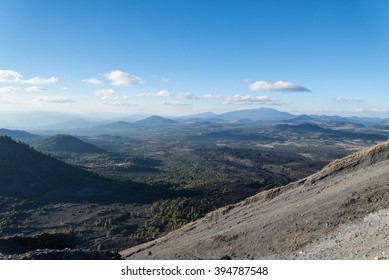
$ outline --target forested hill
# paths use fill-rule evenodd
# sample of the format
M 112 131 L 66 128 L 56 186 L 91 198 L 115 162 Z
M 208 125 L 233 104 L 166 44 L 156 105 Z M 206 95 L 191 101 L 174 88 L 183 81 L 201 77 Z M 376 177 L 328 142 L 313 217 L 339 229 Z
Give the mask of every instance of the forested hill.
M 7 136 L 12 138 L 16 140 L 25 141 L 30 141 L 39 139 L 41 137 L 38 135 L 32 134 L 25 131 L 18 130 L 0 129 L 0 136 Z
M 43 201 L 75 201 L 79 200 L 107 202 L 107 201 L 118 200 L 132 202 L 150 200 L 161 197 L 162 190 L 157 189 L 147 188 L 143 185 L 130 182 L 118 182 L 101 177 L 90 172 L 79 169 L 57 160 L 48 155 L 36 151 L 28 145 L 20 142 L 16 142 L 9 137 L 5 136 L 0 136 L 0 195 L 5 195 L 25 198 Z
M 40 151 L 57 152 L 83 153 L 103 153 L 103 150 L 89 143 L 83 141 L 71 135 L 60 134 L 49 138 L 44 139 L 40 141 L 34 145 L 36 149 Z

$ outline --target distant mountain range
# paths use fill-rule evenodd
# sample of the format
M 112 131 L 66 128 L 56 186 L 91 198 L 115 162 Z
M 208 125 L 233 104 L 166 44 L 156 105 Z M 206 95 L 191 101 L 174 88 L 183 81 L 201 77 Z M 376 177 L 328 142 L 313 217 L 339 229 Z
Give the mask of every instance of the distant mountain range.
M 279 124 L 274 127 L 277 129 L 301 134 L 304 133 L 310 133 L 314 132 L 319 133 L 322 135 L 326 135 L 336 139 L 336 138 L 353 139 L 362 139 L 369 140 L 382 141 L 387 140 L 387 135 L 377 133 L 375 134 L 364 132 L 347 131 L 324 128 L 316 124 L 308 123 L 303 123 L 299 124 Z
M 35 130 L 39 133 L 46 134 L 64 133 L 69 134 L 97 134 L 124 132 L 133 129 L 145 129 L 156 128 L 174 125 L 178 125 L 189 122 L 194 123 L 208 122 L 212 123 L 233 122 L 245 123 L 258 121 L 269 122 L 306 123 L 337 122 L 342 123 L 353 123 L 359 125 L 372 125 L 389 126 L 389 119 L 377 118 L 346 117 L 336 116 L 314 115 L 297 115 L 269 108 L 260 108 L 258 109 L 249 109 L 233 111 L 220 114 L 216 114 L 209 112 L 178 117 L 171 117 L 153 116 L 141 119 L 140 116 L 126 117 L 124 116 L 115 120 L 103 119 L 95 120 L 85 119 L 67 114 L 52 112 L 35 112 L 24 114 L 8 113 L 0 113 L 0 127 L 9 128 L 20 128 L 28 130 Z

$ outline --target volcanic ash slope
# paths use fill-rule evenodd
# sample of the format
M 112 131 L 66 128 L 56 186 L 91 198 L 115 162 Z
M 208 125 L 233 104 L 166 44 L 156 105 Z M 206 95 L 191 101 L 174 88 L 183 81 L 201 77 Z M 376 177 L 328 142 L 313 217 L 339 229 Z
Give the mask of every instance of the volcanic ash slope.
M 389 250 L 389 141 L 330 163 L 322 170 L 300 181 L 278 188 L 260 193 L 240 203 L 222 208 L 210 213 L 204 218 L 199 220 L 156 240 L 122 251 L 121 255 L 128 259 L 375 259 L 388 259 Z

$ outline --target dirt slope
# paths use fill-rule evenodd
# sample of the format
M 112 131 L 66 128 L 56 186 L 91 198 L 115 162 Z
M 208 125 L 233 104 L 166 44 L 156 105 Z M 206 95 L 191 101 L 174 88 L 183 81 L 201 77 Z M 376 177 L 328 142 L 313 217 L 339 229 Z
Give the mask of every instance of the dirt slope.
M 317 173 L 297 182 L 253 196 L 240 203 L 216 210 L 202 219 L 190 224 L 159 239 L 122 251 L 121 255 L 128 259 L 361 259 L 386 258 L 389 251 L 389 142 L 385 142 L 369 149 L 358 152 L 347 157 L 333 162 Z

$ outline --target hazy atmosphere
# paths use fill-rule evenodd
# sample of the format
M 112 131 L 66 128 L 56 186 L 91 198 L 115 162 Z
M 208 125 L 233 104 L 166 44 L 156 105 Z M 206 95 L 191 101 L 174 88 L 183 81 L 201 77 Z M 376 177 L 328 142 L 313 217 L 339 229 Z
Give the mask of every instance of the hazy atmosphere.
M 249 1 L 205 1 L 201 0 L 177 1 L 134 0 L 130 1 L 66 1 L 2 0 L 0 12 L 0 108 L 1 112 L 57 111 L 83 115 L 92 113 L 155 114 L 175 116 L 210 111 L 216 113 L 264 106 L 297 114 L 306 113 L 389 117 L 389 94 L 387 84 L 389 73 L 388 1 L 309 1 L 305 0 L 281 1 Z
M 71 260 L 167 259 L 206 260 L 351 259 L 356 260 L 389 259 L 389 90 L 389 1 L 234 0 L 81 0 L 0 0 L 0 260 Z M 258 276 L 265 275 L 261 269 L 249 270 Z M 234 274 L 245 272 L 237 268 Z

